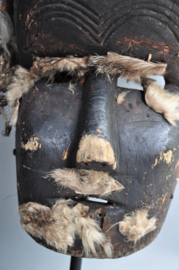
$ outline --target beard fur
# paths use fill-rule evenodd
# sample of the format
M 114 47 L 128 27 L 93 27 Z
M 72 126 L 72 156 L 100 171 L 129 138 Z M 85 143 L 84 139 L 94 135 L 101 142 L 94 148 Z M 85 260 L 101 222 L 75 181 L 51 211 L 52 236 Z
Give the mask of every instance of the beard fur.
M 119 229 L 120 233 L 126 237 L 128 241 L 133 241 L 135 245 L 142 237 L 143 237 L 147 234 L 156 229 L 156 224 L 157 220 L 155 217 L 149 218 L 151 219 L 148 218 L 149 214 L 148 213 L 149 209 L 148 208 L 144 208 L 144 209 L 134 211 L 131 213 L 124 216 L 123 221 L 119 222 Z
M 60 252 L 66 253 L 68 247 L 72 247 L 75 239 L 75 235 L 78 235 L 82 241 L 84 249 L 85 255 L 89 258 L 91 253 L 97 257 L 97 250 L 102 248 L 108 257 L 112 257 L 112 253 L 113 249 L 108 236 L 103 233 L 100 228 L 98 224 L 92 219 L 88 216 L 89 207 L 81 204 L 80 203 L 73 207 L 72 206 L 73 200 L 60 200 L 51 208 L 32 202 L 24 204 L 19 207 L 19 211 L 21 219 L 21 225 L 28 233 L 37 238 L 42 239 L 49 245 L 53 247 Z

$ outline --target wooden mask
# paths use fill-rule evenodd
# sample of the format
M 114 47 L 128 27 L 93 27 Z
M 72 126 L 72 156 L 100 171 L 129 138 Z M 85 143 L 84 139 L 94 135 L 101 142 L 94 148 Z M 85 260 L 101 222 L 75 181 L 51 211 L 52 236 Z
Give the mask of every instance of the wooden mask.
M 166 217 L 179 175 L 179 125 L 177 121 L 172 124 L 166 121 L 167 116 L 153 110 L 145 98 L 148 87 L 154 82 L 146 81 L 143 74 L 139 80 L 145 92 L 117 87 L 117 78 L 122 72 L 112 73 L 111 69 L 116 68 L 116 62 L 109 71 L 100 72 L 98 66 L 92 65 L 76 80 L 72 90 L 68 83 L 73 80 L 74 74 L 58 73 L 49 84 L 41 75 L 42 80 L 37 80 L 20 100 L 16 130 L 16 153 L 18 193 L 22 226 L 39 243 L 49 248 L 72 256 L 96 258 L 117 258 L 129 255 L 143 248 L 152 242 L 158 234 Z M 172 108 L 171 96 L 178 103 L 178 55 L 179 51 L 178 40 L 178 17 L 179 9 L 177 1 L 144 1 L 90 0 L 67 1 L 59 0 L 28 0 L 24 1 L 16 0 L 14 5 L 13 14 L 18 51 L 19 63 L 24 69 L 29 69 L 33 65 L 34 57 L 48 57 L 43 67 L 48 64 L 54 64 L 55 58 L 71 56 L 81 58 L 97 55 L 104 56 L 110 51 L 127 57 L 133 66 L 133 59 L 147 60 L 149 56 L 153 62 L 167 67 L 164 75 L 168 95 L 168 99 L 163 96 L 163 100 Z M 92 201 L 89 197 L 106 200 L 104 202 Z M 131 67 L 128 62 L 125 75 Z M 11 6 L 5 6 L 9 12 Z M 67 58 L 74 63 L 73 58 Z

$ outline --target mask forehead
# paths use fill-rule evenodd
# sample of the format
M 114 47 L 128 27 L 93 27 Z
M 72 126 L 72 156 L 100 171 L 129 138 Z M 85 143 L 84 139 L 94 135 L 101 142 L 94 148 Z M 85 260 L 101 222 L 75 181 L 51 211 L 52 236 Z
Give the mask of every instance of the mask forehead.
M 131 53 L 133 57 L 137 57 L 146 60 L 149 54 L 153 54 L 153 61 L 163 61 L 168 63 L 168 71 L 166 75 L 167 81 L 174 84 L 178 84 L 177 78 L 178 70 L 178 53 L 179 49 L 178 44 L 178 22 L 177 18 L 178 6 L 176 2 L 159 0 L 150 2 L 128 1 L 76 1 L 63 1 L 59 3 L 58 1 L 42 1 L 32 4 L 30 0 L 25 3 L 18 0 L 14 12 L 16 24 L 17 41 L 19 49 L 20 62 L 28 68 L 32 62 L 32 55 L 45 56 L 54 56 L 59 55 L 63 56 L 70 55 L 84 56 L 96 53 L 101 55 L 109 51 L 120 52 L 126 54 Z

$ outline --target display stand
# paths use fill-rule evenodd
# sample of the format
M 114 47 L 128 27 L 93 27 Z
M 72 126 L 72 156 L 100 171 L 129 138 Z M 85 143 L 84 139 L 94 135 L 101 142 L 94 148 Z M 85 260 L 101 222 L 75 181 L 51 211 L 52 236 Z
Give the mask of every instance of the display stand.
M 82 258 L 80 257 L 71 257 L 70 270 L 81 270 Z

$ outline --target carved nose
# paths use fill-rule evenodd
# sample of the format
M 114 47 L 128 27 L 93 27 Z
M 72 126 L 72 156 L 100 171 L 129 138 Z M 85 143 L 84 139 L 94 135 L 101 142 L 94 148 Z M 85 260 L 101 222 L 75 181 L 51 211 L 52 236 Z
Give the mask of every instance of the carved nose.
M 108 141 L 103 138 L 100 138 L 96 135 L 85 135 L 81 140 L 79 145 L 79 149 L 77 153 L 77 162 L 79 163 L 83 162 L 84 163 L 94 162 L 93 161 L 109 165 L 113 165 L 113 166 L 115 170 L 116 164 L 115 159 L 114 152 L 111 145 Z
M 94 74 L 89 76 L 84 83 L 83 95 L 82 100 L 82 108 L 80 116 L 80 138 L 76 157 L 77 167 L 81 168 L 108 171 L 117 169 L 118 163 L 119 146 L 117 132 L 116 105 L 115 97 L 117 89 L 117 82 L 115 78 L 109 78 L 102 74 L 98 75 Z

